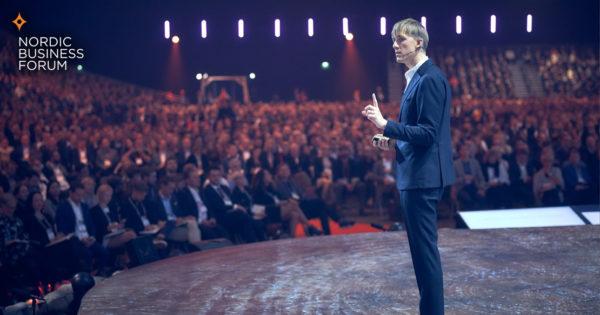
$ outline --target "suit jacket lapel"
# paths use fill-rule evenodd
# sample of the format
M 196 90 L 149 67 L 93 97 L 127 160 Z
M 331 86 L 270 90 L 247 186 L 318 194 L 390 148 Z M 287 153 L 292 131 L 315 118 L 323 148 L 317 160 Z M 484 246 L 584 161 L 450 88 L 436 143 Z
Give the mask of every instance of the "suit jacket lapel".
M 414 89 L 421 77 L 418 72 L 416 72 L 410 82 L 402 98 L 400 114 L 399 113 L 398 121 L 400 121 L 403 114 L 405 112 L 408 105 L 406 102 L 407 98 L 412 94 Z

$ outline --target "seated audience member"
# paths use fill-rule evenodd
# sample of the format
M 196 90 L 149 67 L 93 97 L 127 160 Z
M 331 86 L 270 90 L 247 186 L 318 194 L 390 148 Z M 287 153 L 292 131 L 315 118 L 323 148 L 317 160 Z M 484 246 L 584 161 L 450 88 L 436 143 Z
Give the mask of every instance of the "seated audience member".
M 60 236 L 68 236 L 72 234 L 80 240 L 88 250 L 89 254 L 93 257 L 97 268 L 100 272 L 104 273 L 109 271 L 108 262 L 109 254 L 105 247 L 94 237 L 95 233 L 95 226 L 92 217 L 86 204 L 82 202 L 82 196 L 84 192 L 83 186 L 78 183 L 73 183 L 69 190 L 69 197 L 58 206 L 56 217 L 56 221 L 57 231 Z
M 331 235 L 326 204 L 319 198 L 315 196 L 311 199 L 306 198 L 303 194 L 293 182 L 290 177 L 290 168 L 287 164 L 283 163 L 277 167 L 276 179 L 273 185 L 274 191 L 281 200 L 298 204 L 308 219 L 319 218 L 325 234 Z
M 535 173 L 535 169 L 533 165 L 530 161 L 528 151 L 524 149 L 517 149 L 514 160 L 511 161 L 509 165 L 510 188 L 513 199 L 513 205 L 517 207 L 528 207 L 533 206 L 534 201 L 533 194 L 533 187 L 532 180 Z
M 378 207 L 386 207 L 386 203 L 389 204 L 388 209 L 390 209 L 392 218 L 398 218 L 397 210 L 399 205 L 399 194 L 396 187 L 395 168 L 395 162 L 394 151 L 390 150 L 391 151 L 385 151 L 381 153 L 381 159 L 375 162 L 374 169 L 375 179 L 375 202 Z
M 123 223 L 121 222 L 117 203 L 113 201 L 113 191 L 112 187 L 106 184 L 102 184 L 98 188 L 96 193 L 97 205 L 91 208 L 90 210 L 95 226 L 96 233 L 95 236 L 97 240 L 101 240 L 106 248 L 113 249 L 122 248 L 125 244 L 136 237 L 136 233 L 131 229 L 125 229 Z
M 486 184 L 487 188 L 486 193 L 486 199 L 489 206 L 493 208 L 506 208 L 510 206 L 510 198 L 508 198 L 510 181 L 508 174 L 509 165 L 507 161 L 501 158 L 501 151 L 493 146 L 488 152 L 486 158 L 486 162 L 483 167 L 483 173 L 486 179 Z
M 278 198 L 273 186 L 273 180 L 270 173 L 265 169 L 261 169 L 253 176 L 251 188 L 253 201 L 257 205 L 265 206 L 265 213 L 269 222 L 283 222 L 287 223 L 292 237 L 296 237 L 295 230 L 296 225 L 300 224 L 304 229 L 307 236 L 319 235 L 323 233 L 313 226 L 309 224 L 308 220 L 297 203 L 287 201 L 283 201 Z
M 335 195 L 333 177 L 331 169 L 325 168 L 320 174 L 316 181 L 316 187 L 317 193 L 328 205 L 332 205 L 336 204 L 336 197 Z
M 45 246 L 55 239 L 56 239 L 57 232 L 54 220 L 45 210 L 45 205 L 42 194 L 39 192 L 31 194 L 29 198 L 29 206 L 32 210 L 32 215 L 27 217 L 27 219 L 23 222 L 27 233 L 28 233 L 30 240 L 37 242 L 39 246 Z
M 344 144 L 340 149 L 338 158 L 332 161 L 332 168 L 335 185 L 333 186 L 336 198 L 336 203 L 341 204 L 352 196 L 356 196 L 358 199 L 359 215 L 366 215 L 365 209 L 367 200 L 367 187 L 362 181 L 360 175 L 362 170 L 359 162 L 351 156 L 351 150 L 348 144 Z
M 230 191 L 228 187 L 222 184 L 222 176 L 220 168 L 216 167 L 212 167 L 209 171 L 208 178 L 209 181 L 205 188 L 204 193 L 207 208 L 211 216 L 215 217 L 218 223 L 226 228 L 231 235 L 240 235 L 243 240 L 248 243 L 255 242 L 258 240 L 264 240 L 264 231 L 257 231 L 248 209 L 239 204 L 233 203 Z
M 19 218 L 14 215 L 16 208 L 16 199 L 9 193 L 0 194 L 0 263 L 1 267 L 7 270 L 10 278 L 0 280 L 0 290 L 4 291 L 10 288 L 17 287 L 35 288 L 40 280 L 43 280 L 42 258 L 39 252 L 35 250 L 27 236 L 24 229 L 23 223 Z
M 14 192 L 14 196 L 16 197 L 17 203 L 16 209 L 14 215 L 20 219 L 21 221 L 25 221 L 32 213 L 27 201 L 30 193 L 28 186 L 24 183 L 20 183 L 16 188 Z
M 202 239 L 206 240 L 227 237 L 227 232 L 222 226 L 218 224 L 216 218 L 209 215 L 208 209 L 202 197 L 200 179 L 201 181 L 200 173 L 197 167 L 192 164 L 187 164 L 183 167 L 184 183 L 184 187 L 177 192 L 177 197 L 179 205 L 177 217 L 181 217 L 186 218 L 193 217 L 199 225 Z
M 598 140 L 596 136 L 590 135 L 585 137 L 585 141 L 580 149 L 580 157 L 583 162 L 587 165 L 590 170 L 593 170 L 593 164 L 598 162 L 596 153 L 599 149 L 597 144 Z M 593 176 L 593 172 L 592 173 Z
M 327 216 L 334 220 L 336 222 L 342 227 L 349 226 L 355 223 L 354 222 L 342 217 L 337 210 L 337 205 L 327 203 L 322 197 L 319 193 L 318 187 L 311 182 L 311 178 L 309 176 L 306 172 L 299 172 L 290 178 L 293 184 L 298 190 L 299 195 L 301 198 L 301 200 L 306 200 L 314 203 L 315 206 L 325 209 Z
M 537 204 L 544 206 L 555 206 L 562 205 L 564 201 L 564 188 L 565 186 L 562 174 L 559 168 L 553 166 L 554 160 L 554 155 L 550 147 L 550 150 L 543 150 L 540 159 L 542 167 L 534 176 L 533 181 L 533 189 Z
M 254 219 L 255 230 L 269 234 L 273 231 L 274 236 L 279 236 L 281 231 L 274 226 L 269 226 L 272 228 L 267 231 L 267 222 L 263 207 L 259 206 L 255 207 L 254 201 L 250 192 L 248 182 L 244 174 L 239 171 L 232 179 L 234 187 L 231 196 L 232 202 L 240 205 L 246 209 L 248 209 L 248 214 Z
M 579 151 L 576 149 L 571 149 L 568 159 L 562 170 L 565 186 L 565 199 L 566 203 L 572 205 L 589 204 L 599 201 L 597 200 L 593 200 L 593 195 L 591 181 L 591 176 L 587 167 L 581 160 Z
M 157 249 L 161 249 L 166 248 L 167 244 L 164 240 L 165 236 L 161 233 L 164 223 L 159 222 L 159 216 L 146 207 L 144 201 L 148 188 L 148 186 L 142 180 L 136 180 L 130 183 L 130 196 L 124 200 L 121 205 L 121 215 L 125 222 L 124 227 L 132 230 L 138 235 L 149 235 L 153 237 L 153 242 Z
M 60 186 L 58 182 L 52 180 L 48 186 L 45 203 L 46 203 L 44 208 L 47 214 L 54 220 L 56 215 L 56 212 L 58 205 L 61 201 L 61 195 Z
M 96 184 L 95 179 L 89 176 L 85 176 L 81 181 L 82 184 L 84 188 L 84 194 L 82 197 L 82 202 L 86 204 L 90 209 L 97 205 L 98 202 L 96 194 Z
M 29 202 L 30 206 L 33 210 L 33 215 L 28 218 L 24 223 L 26 231 L 35 247 L 46 257 L 44 265 L 48 274 L 47 280 L 58 281 L 62 279 L 67 279 L 78 272 L 91 270 L 91 259 L 85 247 L 79 239 L 75 237 L 69 238 L 59 236 L 54 223 L 54 219 L 49 215 L 45 209 L 45 204 L 41 192 L 36 192 L 30 195 Z
M 471 157 L 471 143 L 465 143 L 460 146 L 459 154 L 459 158 L 454 161 L 454 167 L 456 174 L 456 182 L 454 188 L 456 192 L 456 198 L 460 204 L 459 206 L 461 210 L 470 210 L 483 208 L 485 203 L 486 183 L 479 162 L 475 159 Z
M 158 180 L 158 195 L 155 201 L 148 205 L 152 212 L 156 214 L 160 225 L 164 225 L 162 232 L 166 237 L 167 241 L 185 242 L 195 247 L 200 246 L 201 236 L 200 231 L 196 220 L 192 217 L 177 217 L 177 213 L 180 213 L 178 200 L 174 195 L 175 183 L 169 177 Z

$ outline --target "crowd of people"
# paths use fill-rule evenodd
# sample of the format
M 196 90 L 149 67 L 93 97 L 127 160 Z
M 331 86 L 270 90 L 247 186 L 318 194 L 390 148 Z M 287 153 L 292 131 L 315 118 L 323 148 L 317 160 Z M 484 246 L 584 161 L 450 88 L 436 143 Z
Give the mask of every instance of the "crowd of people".
M 235 243 L 249 243 L 287 236 L 298 237 L 298 228 L 309 236 L 330 233 L 329 223 L 350 224 L 347 214 L 364 214 L 379 208 L 395 209 L 397 201 L 394 173 L 394 151 L 377 151 L 369 141 L 376 131 L 360 114 L 365 102 L 323 102 L 313 101 L 240 104 L 224 98 L 203 106 L 176 101 L 158 92 L 84 72 L 48 73 L 21 73 L 14 69 L 14 50 L 6 44 L 0 52 L 0 270 L 4 298 L 10 286 L 34 287 L 42 283 L 53 283 L 81 270 L 107 275 L 127 265 L 126 245 L 139 238 L 147 239 L 164 258 L 176 247 L 186 252 L 198 250 L 204 240 L 228 238 Z M 458 83 L 452 85 L 459 96 L 470 92 L 474 98 L 455 98 L 452 111 L 452 133 L 457 183 L 449 189 L 444 199 L 453 209 L 466 210 L 598 203 L 599 129 L 598 90 L 586 90 L 598 85 L 597 64 L 574 70 L 579 81 L 591 69 L 595 73 L 577 87 L 566 85 L 566 90 L 583 89 L 585 96 L 566 93 L 539 99 L 513 99 L 505 71 L 505 61 L 501 54 L 456 55 Z M 545 86 L 562 93 L 567 82 L 553 75 L 560 62 L 543 69 L 550 74 L 543 79 L 562 82 Z M 397 117 L 397 104 L 380 104 L 386 117 Z M 494 98 L 478 98 L 474 90 L 493 91 Z M 310 218 L 320 219 L 320 227 L 309 223 Z M 483 73 L 482 80 L 472 80 Z
M 509 64 L 518 64 L 531 66 L 539 74 L 545 95 L 550 96 L 567 96 L 584 97 L 597 94 L 600 87 L 600 66 L 597 49 L 591 46 L 575 45 L 547 46 L 539 46 L 493 47 L 462 47 L 458 48 L 438 47 L 431 50 L 430 55 L 447 76 L 455 97 L 482 98 L 508 98 L 515 97 L 514 86 L 509 68 Z
M 499 97 L 503 98 L 514 97 L 513 85 L 510 72 L 508 68 L 509 60 L 505 57 L 504 50 L 499 48 L 494 49 L 483 47 L 457 48 L 443 49 L 440 47 L 431 51 L 429 55 L 446 75 L 452 89 L 453 96 L 467 96 L 473 98 L 494 98 Z

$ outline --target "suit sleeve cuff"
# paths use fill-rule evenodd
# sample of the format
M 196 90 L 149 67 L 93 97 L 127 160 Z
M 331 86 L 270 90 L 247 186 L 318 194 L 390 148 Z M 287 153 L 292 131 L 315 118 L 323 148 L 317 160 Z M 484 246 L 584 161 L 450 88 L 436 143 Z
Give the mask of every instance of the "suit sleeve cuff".
M 397 136 L 395 131 L 398 129 L 399 125 L 400 124 L 395 121 L 391 120 L 387 120 L 387 122 L 383 130 L 383 136 L 390 138 L 397 139 Z

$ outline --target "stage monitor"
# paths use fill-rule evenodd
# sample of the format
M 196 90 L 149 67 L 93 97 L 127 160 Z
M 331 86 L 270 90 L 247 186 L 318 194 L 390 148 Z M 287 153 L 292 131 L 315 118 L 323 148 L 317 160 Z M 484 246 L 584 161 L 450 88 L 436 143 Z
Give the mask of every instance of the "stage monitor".
M 582 212 L 582 214 L 591 224 L 596 225 L 600 225 L 600 212 L 596 211 L 593 211 L 589 212 Z
M 495 210 L 469 211 L 459 211 L 458 213 L 469 229 L 484 229 L 507 228 L 544 227 L 585 225 L 585 222 L 569 207 L 547 207 L 545 208 L 529 208 L 517 209 Z

